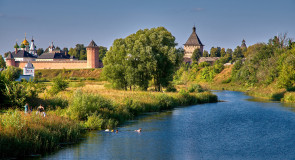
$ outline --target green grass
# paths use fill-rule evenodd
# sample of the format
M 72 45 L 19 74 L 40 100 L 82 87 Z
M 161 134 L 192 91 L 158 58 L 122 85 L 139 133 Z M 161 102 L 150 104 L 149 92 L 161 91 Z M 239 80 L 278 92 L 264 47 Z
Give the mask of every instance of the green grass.
M 16 110 L 7 110 L 5 114 L 0 115 L 0 134 L 1 132 L 0 141 L 0 158 L 7 157 L 18 157 L 33 154 L 46 152 L 54 150 L 58 148 L 59 144 L 63 142 L 75 142 L 81 135 L 82 128 L 80 127 L 79 123 L 76 122 L 63 117 L 57 116 L 53 114 L 50 114 L 45 117 L 38 114 L 37 116 L 34 111 L 30 114 L 26 114 L 20 111 Z
M 105 88 L 106 82 L 71 82 L 70 87 L 65 90 L 55 95 L 50 95 L 46 92 L 39 95 L 35 102 L 29 105 L 36 109 L 37 105 L 44 104 L 47 115 L 45 118 L 34 113 L 29 114 L 25 114 L 21 111 L 17 110 L 3 110 L 0 114 L 0 157 L 20 157 L 26 155 L 34 154 L 38 153 L 49 152 L 57 148 L 61 142 L 70 142 L 77 141 L 81 135 L 81 132 L 85 129 L 97 129 L 114 128 L 128 120 L 132 120 L 137 116 L 146 112 L 156 112 L 171 109 L 178 106 L 185 106 L 213 102 L 217 102 L 217 96 L 209 92 L 200 92 L 200 86 L 196 85 L 192 85 L 191 92 L 184 90 L 178 92 L 166 92 L 168 93 L 145 91 L 126 91 L 109 89 Z

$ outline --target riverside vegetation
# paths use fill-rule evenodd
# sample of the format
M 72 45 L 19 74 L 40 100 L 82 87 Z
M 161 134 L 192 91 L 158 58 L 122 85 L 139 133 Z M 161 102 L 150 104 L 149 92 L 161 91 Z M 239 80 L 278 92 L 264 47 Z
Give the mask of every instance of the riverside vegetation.
M 286 102 L 295 103 L 295 44 L 291 39 L 286 37 L 286 33 L 279 36 L 275 36 L 274 38 L 270 39 L 268 43 L 259 43 L 252 45 L 247 48 L 242 48 L 238 46 L 233 52 L 229 49 L 223 54 L 218 54 L 223 56 L 212 65 L 210 65 L 205 62 L 199 64 L 195 63 L 190 66 L 184 65 L 178 70 L 174 76 L 174 83 L 184 85 L 192 83 L 198 83 L 206 88 L 224 90 L 243 91 L 253 96 L 260 97 Z M 225 66 L 223 65 L 228 62 L 232 65 Z M 223 51 L 218 46 L 219 52 Z
M 21 69 L 9 67 L 0 74 L 0 98 L 1 102 L 0 127 L 0 157 L 15 157 L 50 151 L 56 149 L 59 143 L 72 141 L 76 141 L 85 129 L 97 129 L 114 128 L 128 120 L 134 119 L 137 116 L 145 112 L 156 112 L 173 108 L 177 106 L 183 106 L 204 103 L 217 102 L 217 96 L 203 89 L 200 85 L 194 84 L 189 87 L 178 87 L 172 84 L 173 75 L 180 64 L 182 55 L 181 50 L 175 48 L 175 37 L 163 27 L 141 30 L 134 34 L 130 35 L 125 39 L 116 39 L 111 49 L 106 54 L 104 61 L 105 66 L 104 70 L 98 69 L 72 70 L 44 70 L 36 71 L 36 75 L 34 81 L 27 82 L 25 81 L 17 82 L 13 81 L 20 75 Z M 25 114 L 21 111 L 26 102 L 35 109 L 38 105 L 42 104 L 45 108 L 47 115 L 46 117 L 41 117 L 35 113 Z M 102 70 L 103 76 L 99 75 Z
M 25 97 L 22 102 L 29 102 L 29 106 L 36 106 L 41 103 L 45 105 L 47 116 L 43 117 L 35 114 L 35 110 L 30 114 L 23 113 L 22 103 L 15 103 L 13 98 L 17 99 L 17 95 L 9 97 L 12 103 L 6 103 L 2 108 L 9 105 L 17 109 L 4 109 L 0 117 L 0 147 L 1 157 L 16 156 L 20 156 L 50 151 L 58 148 L 59 143 L 66 142 L 76 142 L 84 131 L 84 129 L 97 129 L 114 128 L 128 120 L 134 119 L 138 115 L 145 112 L 155 112 L 170 109 L 177 106 L 182 106 L 202 103 L 213 102 L 217 102 L 217 97 L 209 92 L 204 90 L 198 85 L 192 85 L 189 90 L 180 89 L 179 93 L 175 92 L 169 92 L 165 93 L 159 92 L 133 91 L 129 91 L 115 90 L 107 87 L 108 83 L 104 82 L 77 80 L 69 82 L 59 77 L 50 83 L 37 83 L 41 89 L 36 89 L 35 97 L 30 97 L 28 92 L 24 93 Z M 13 85 L 22 85 L 34 82 L 18 82 Z M 11 89 L 12 94 L 17 94 L 17 90 Z

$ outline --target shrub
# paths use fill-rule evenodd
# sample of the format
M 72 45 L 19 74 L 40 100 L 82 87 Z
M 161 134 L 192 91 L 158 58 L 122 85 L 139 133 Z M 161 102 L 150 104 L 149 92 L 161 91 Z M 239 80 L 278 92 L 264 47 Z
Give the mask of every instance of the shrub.
M 93 129 L 101 129 L 103 125 L 103 121 L 105 121 L 98 115 L 94 114 L 90 116 L 89 116 L 86 122 L 85 123 L 85 127 Z
M 110 116 L 110 111 L 114 110 L 113 109 L 112 103 L 111 101 L 106 99 L 99 95 L 93 95 L 85 93 L 83 93 L 79 90 L 77 91 L 76 91 L 70 104 L 68 109 L 67 113 L 70 117 L 70 118 L 78 120 L 87 120 L 88 116 L 89 116 L 95 113 L 100 114 L 102 118 L 109 118 Z
M 161 95 L 157 95 L 156 98 L 158 102 L 157 101 L 157 106 L 159 106 L 161 110 L 164 109 L 170 109 L 175 106 L 175 102 L 173 98 L 174 97 L 171 97 L 166 94 L 159 94 Z
M 188 90 L 190 93 L 195 92 L 203 92 L 204 91 L 202 87 L 198 84 L 192 84 L 188 89 Z
M 53 95 L 53 94 L 57 94 L 57 93 L 66 89 L 69 85 L 69 83 L 63 79 L 63 78 L 59 76 L 60 77 L 55 78 L 53 81 L 53 85 L 49 92 Z
M 5 69 L 5 70 L 0 73 L 9 81 L 13 81 L 18 78 L 20 77 L 22 71 L 23 70 L 17 67 L 9 66 Z
M 176 92 L 177 90 L 174 85 L 170 84 L 171 85 L 168 85 L 167 89 L 166 87 L 166 92 Z

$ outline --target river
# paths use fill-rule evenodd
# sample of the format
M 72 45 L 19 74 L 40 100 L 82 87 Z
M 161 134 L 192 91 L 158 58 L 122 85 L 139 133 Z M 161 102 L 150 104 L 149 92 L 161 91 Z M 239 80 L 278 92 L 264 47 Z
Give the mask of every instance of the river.
M 178 108 L 169 111 L 142 116 L 137 120 L 131 121 L 124 125 L 118 128 L 119 132 L 115 133 L 102 131 L 93 131 L 88 133 L 85 139 L 79 144 L 64 148 L 53 154 L 46 155 L 41 159 L 119 159 L 145 159 L 149 160 L 160 159 L 174 159 L 178 160 L 187 159 L 210 159 L 214 160 L 235 159 L 265 159 L 269 160 L 274 159 L 295 159 L 295 112 L 289 107 L 285 107 L 282 103 L 274 102 L 260 102 L 247 100 L 252 97 L 247 96 L 240 92 L 226 91 L 215 92 L 218 96 L 220 100 L 224 100 L 224 102 L 197 105 Z M 139 128 L 143 128 L 141 134 L 133 131 Z

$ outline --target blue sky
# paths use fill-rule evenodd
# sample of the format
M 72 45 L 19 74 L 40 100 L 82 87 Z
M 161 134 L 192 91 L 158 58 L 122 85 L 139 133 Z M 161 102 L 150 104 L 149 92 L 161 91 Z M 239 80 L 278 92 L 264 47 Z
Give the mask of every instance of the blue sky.
M 163 26 L 171 32 L 176 38 L 176 41 L 181 48 L 192 32 L 192 27 L 196 25 L 198 35 L 202 42 L 205 46 L 205 50 L 210 50 L 211 46 L 218 47 L 230 48 L 234 49 L 245 38 L 247 46 L 260 42 L 267 42 L 269 39 L 278 34 L 288 32 L 288 37 L 295 39 L 295 0 L 208 0 L 103 0 L 52 0 L 48 1 L 42 0 L 0 0 L 0 53 L 3 54 L 8 51 L 13 51 L 16 39 L 19 44 L 23 41 L 25 33 L 27 33 L 27 39 L 31 41 L 32 35 L 38 48 L 46 49 L 53 40 L 55 46 L 64 47 L 75 47 L 76 43 L 88 45 L 92 39 L 99 45 L 103 46 L 110 47 L 115 39 L 119 38 L 123 38 L 141 29 Z

